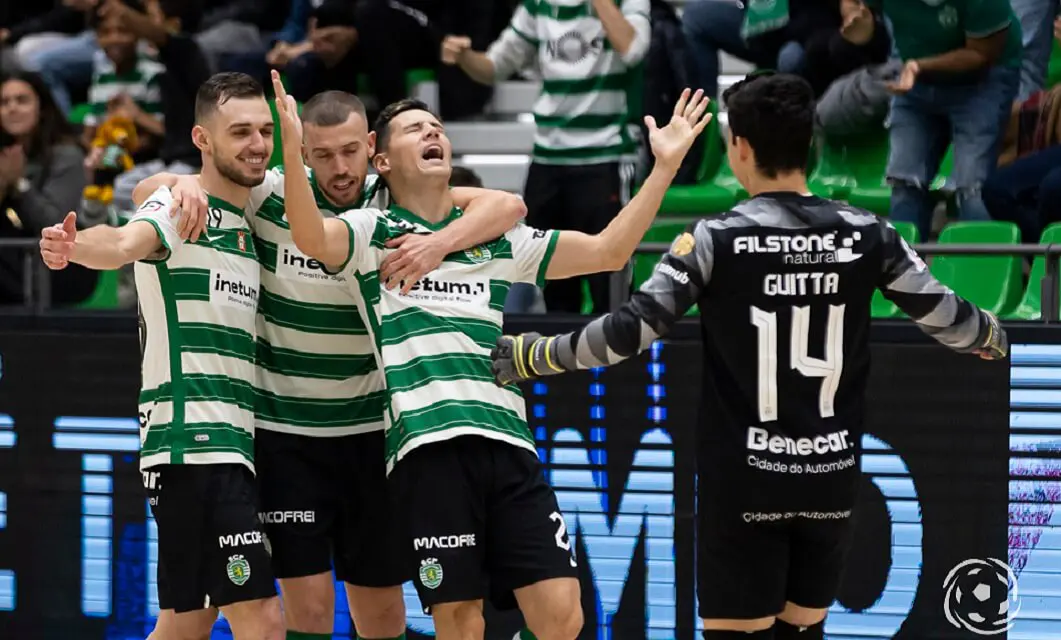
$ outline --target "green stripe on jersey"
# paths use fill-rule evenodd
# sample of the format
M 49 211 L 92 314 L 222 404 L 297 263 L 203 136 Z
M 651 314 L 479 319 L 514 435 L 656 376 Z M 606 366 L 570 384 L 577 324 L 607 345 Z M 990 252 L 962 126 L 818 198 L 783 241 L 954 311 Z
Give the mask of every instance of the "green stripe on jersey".
M 462 215 L 457 209 L 441 224 L 426 223 L 407 211 L 396 208 L 389 211 L 367 210 L 342 214 L 355 242 L 351 262 L 356 276 L 368 328 L 383 364 L 387 388 L 387 472 L 409 451 L 435 441 L 469 434 L 498 439 L 534 452 L 534 440 L 526 423 L 524 402 L 516 387 L 500 388 L 494 383 L 489 355 L 502 331 L 502 308 L 511 282 L 536 282 L 557 232 L 541 232 L 519 225 L 499 239 L 463 252 L 451 253 L 436 270 L 426 276 L 407 294 L 380 287 L 378 269 L 385 254 L 379 241 L 409 229 L 439 229 Z
M 253 413 L 257 396 L 254 387 L 255 323 L 259 284 L 259 265 L 242 210 L 210 196 L 211 222 L 197 243 L 182 242 L 168 213 L 172 198 L 168 189 L 159 189 L 140 208 L 132 219 L 150 222 L 168 250 L 160 253 L 152 263 L 138 262 L 134 267 L 141 320 L 142 380 L 139 408 L 142 429 L 141 470 L 162 464 L 197 464 L 242 463 L 253 470 Z
M 262 293 L 259 306 L 260 326 L 257 354 L 259 395 L 256 416 L 256 428 L 307 436 L 329 437 L 351 435 L 383 428 L 382 376 L 378 372 L 367 331 L 356 304 L 353 274 L 348 271 L 332 272 L 325 265 L 302 254 L 295 245 L 285 215 L 283 169 L 279 167 L 269 172 L 264 183 L 252 192 L 252 222 L 262 269 Z M 326 217 L 347 208 L 330 204 L 311 172 L 310 181 L 319 207 Z M 373 198 L 385 196 L 373 175 L 364 183 L 360 201 L 349 208 L 358 208 Z

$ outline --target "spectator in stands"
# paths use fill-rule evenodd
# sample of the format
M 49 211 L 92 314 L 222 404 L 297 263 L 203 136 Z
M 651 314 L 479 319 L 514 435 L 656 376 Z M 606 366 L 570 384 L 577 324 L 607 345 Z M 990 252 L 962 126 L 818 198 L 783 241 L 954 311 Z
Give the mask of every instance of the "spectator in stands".
M 33 25 L 41 20 L 42 16 L 49 14 L 51 8 L 47 2 L 1 2 L 0 7 L 0 68 L 9 70 L 19 68 L 18 56 L 15 47 L 28 34 L 34 32 Z M 27 45 L 33 38 L 26 38 Z M 31 46 L 26 50 L 32 50 Z
M 981 196 L 982 185 L 996 166 L 1004 123 L 1017 92 L 1020 72 L 1021 34 L 1019 25 L 1007 0 L 943 0 L 933 4 L 895 0 L 871 0 L 869 8 L 880 8 L 891 23 L 896 46 L 904 64 L 899 78 L 888 86 L 894 95 L 889 118 L 890 153 L 886 172 L 892 187 L 890 214 L 894 220 L 916 223 L 923 239 L 930 235 L 933 210 L 928 188 L 938 172 L 949 142 L 953 144 L 954 167 L 951 176 L 961 219 L 972 220 L 990 218 Z
M 1023 242 L 1036 242 L 1045 226 L 1061 220 L 1061 209 L 1057 208 L 1061 200 L 1061 85 L 1047 91 L 1034 94 L 1028 99 L 1014 103 L 999 163 L 1000 168 L 984 184 L 982 194 L 984 202 L 993 218 L 1011 221 L 1019 225 Z
M 286 85 L 291 95 L 301 102 L 307 101 L 313 96 L 325 90 L 338 90 L 354 94 L 358 93 L 356 59 L 353 51 L 359 37 L 354 0 L 325 0 L 310 13 L 307 36 L 311 51 L 295 56 L 289 51 L 287 56 L 281 56 L 287 80 Z
M 160 80 L 164 67 L 140 50 L 140 36 L 132 30 L 127 19 L 130 9 L 140 13 L 146 13 L 141 0 L 108 0 L 90 13 L 101 51 L 94 56 L 92 83 L 89 90 L 89 113 L 84 121 L 83 142 L 86 147 L 91 146 L 96 127 L 109 117 L 124 116 L 132 120 L 141 139 L 148 139 L 135 156 L 138 161 L 150 159 L 157 154 L 157 145 L 166 130 L 161 116 L 162 100 Z
M 312 52 L 313 46 L 309 38 L 310 31 L 314 25 L 313 12 L 322 4 L 323 0 L 293 0 L 287 19 L 280 31 L 275 34 L 271 47 L 262 60 L 250 53 L 240 57 L 237 62 L 235 56 L 229 56 L 228 70 L 238 70 L 254 77 L 260 77 L 264 80 L 269 68 L 284 70 L 291 61 Z
M 483 182 L 476 172 L 468 168 L 459 166 L 453 166 L 451 174 L 450 183 L 450 187 L 466 187 L 483 188 Z
M 0 77 L 0 208 L 0 237 L 38 238 L 42 229 L 61 221 L 68 212 L 77 208 L 86 182 L 83 166 L 83 153 L 69 124 L 54 102 L 53 96 L 39 75 L 27 72 L 17 72 Z M 23 299 L 23 257 L 15 252 L 0 251 L 0 304 L 15 304 Z M 85 299 L 95 286 L 96 274 L 80 268 L 71 274 L 52 278 L 53 301 L 57 304 L 72 303 Z
M 17 52 L 20 64 L 24 69 L 38 72 L 51 89 L 57 105 L 65 113 L 69 112 L 72 102 L 70 95 L 70 88 L 87 87 L 91 79 L 93 55 L 98 51 L 95 32 L 91 28 L 86 29 L 87 21 L 86 12 L 95 7 L 100 0 L 61 0 L 50 12 L 21 25 L 10 34 L 9 41 L 18 44 Z M 37 0 L 25 0 L 30 3 Z
M 535 66 L 543 78 L 542 93 L 534 107 L 537 128 L 532 159 L 524 191 L 528 209 L 527 223 L 538 228 L 573 229 L 592 234 L 601 232 L 629 199 L 634 181 L 639 138 L 637 105 L 626 98 L 640 88 L 639 66 L 650 45 L 649 0 L 598 0 L 572 5 L 549 0 L 520 4 L 507 28 L 485 53 L 475 50 L 469 37 L 448 35 L 443 42 L 442 58 L 445 63 L 458 65 L 473 79 L 486 85 L 498 82 L 527 67 Z M 544 293 L 548 311 L 579 313 L 582 307 L 581 280 L 573 279 L 550 282 Z M 609 274 L 600 274 L 589 278 L 594 310 L 602 313 L 609 308 Z
M 1043 88 L 1047 73 L 1053 45 L 1051 34 L 1051 26 L 1057 17 L 1061 3 L 1057 0 L 1012 0 L 1012 8 L 1019 21 L 1023 37 L 1023 55 L 1021 63 L 1021 74 L 1018 100 L 1024 100 Z
M 883 63 L 888 58 L 891 42 L 886 29 L 871 30 L 869 39 L 856 43 L 845 33 L 851 28 L 853 0 L 830 3 L 811 0 L 796 0 L 786 3 L 751 0 L 746 4 L 724 0 L 700 0 L 686 7 L 682 21 L 695 78 L 708 95 L 718 96 L 719 55 L 722 51 L 760 67 L 803 76 L 815 90 L 816 95 L 821 95 L 833 80 L 866 65 Z M 867 11 L 866 20 L 880 20 L 872 13 Z
M 262 59 L 269 50 L 275 33 L 281 29 L 290 10 L 292 0 L 194 0 L 202 8 L 200 31 L 196 36 L 196 40 L 215 70 L 229 70 L 234 66 L 240 66 L 242 60 L 249 56 Z
M 120 212 L 132 212 L 135 208 L 132 198 L 133 189 L 145 177 L 162 172 L 181 174 L 195 173 L 201 167 L 201 154 L 193 143 L 189 133 L 193 126 L 195 97 L 200 85 L 210 77 L 211 71 L 205 56 L 193 38 L 181 30 L 182 22 L 179 12 L 181 0 L 169 0 L 164 4 L 150 1 L 145 12 L 139 12 L 128 5 L 121 4 L 113 6 L 114 16 L 133 36 L 152 45 L 158 52 L 158 61 L 165 70 L 157 77 L 161 100 L 161 114 L 166 124 L 158 159 L 139 164 L 130 171 L 118 176 L 114 183 L 114 206 Z

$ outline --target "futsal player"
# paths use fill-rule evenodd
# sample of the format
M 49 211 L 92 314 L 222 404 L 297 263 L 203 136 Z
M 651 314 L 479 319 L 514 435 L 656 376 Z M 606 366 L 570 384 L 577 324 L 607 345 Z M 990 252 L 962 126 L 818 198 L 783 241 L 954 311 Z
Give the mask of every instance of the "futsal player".
M 403 638 L 407 623 L 401 584 L 413 577 L 401 555 L 409 553 L 391 530 L 384 457 L 383 381 L 372 354 L 372 345 L 358 311 L 348 273 L 329 270 L 296 248 L 285 217 L 284 174 L 280 169 L 269 170 L 263 183 L 252 190 L 247 217 L 261 261 L 262 294 L 259 300 L 257 361 L 256 454 L 261 506 L 260 515 L 271 546 L 274 571 L 280 582 L 288 640 L 329 639 L 333 631 L 335 587 L 332 572 L 343 581 L 358 637 L 368 640 Z M 313 97 L 301 110 L 304 133 L 302 152 L 316 206 L 329 217 L 351 208 L 387 206 L 386 186 L 368 173 L 368 160 L 374 151 L 375 135 L 369 132 L 364 105 L 352 94 L 332 90 Z M 444 255 L 502 235 L 522 217 L 525 209 L 519 197 L 502 192 L 461 188 L 451 191 L 456 202 L 469 209 L 466 218 L 432 235 L 401 237 L 386 269 L 413 281 L 438 265 Z M 195 228 L 202 187 L 195 178 L 161 173 L 138 185 L 137 196 L 147 195 L 160 185 L 172 186 L 180 195 Z
M 725 214 L 697 221 L 675 240 L 651 277 L 624 307 L 569 334 L 543 337 L 535 333 L 503 337 L 492 355 L 498 383 L 506 384 L 579 369 L 612 365 L 641 352 L 666 333 L 695 304 L 699 304 L 704 354 L 703 425 L 698 428 L 698 593 L 706 640 L 821 640 L 826 612 L 836 597 L 855 507 L 869 360 L 870 301 L 878 288 L 942 345 L 991 360 L 1006 357 L 1008 341 L 996 318 L 940 285 L 888 221 L 866 211 L 810 195 L 806 182 L 806 164 L 813 130 L 814 94 L 804 79 L 789 75 L 764 75 L 747 78 L 724 93 L 729 116 L 728 158 L 736 176 L 752 197 Z
M 258 518 L 254 473 L 255 319 L 259 293 L 259 259 L 246 222 L 251 188 L 263 182 L 272 148 L 273 120 L 260 83 L 243 74 L 223 73 L 212 77 L 198 89 L 192 139 L 202 153 L 201 183 L 208 193 L 213 222 L 197 241 L 184 241 L 170 212 L 173 197 L 167 188 L 157 189 L 123 228 L 100 226 L 77 232 L 74 214 L 42 232 L 41 254 L 48 267 L 60 270 L 72 262 L 94 269 L 115 269 L 134 262 L 139 311 L 143 382 L 139 398 L 140 470 L 158 530 L 158 595 L 161 614 L 151 640 L 209 637 L 218 609 L 226 616 L 237 640 L 280 640 L 284 634 L 271 564 Z
M 464 217 L 450 197 L 451 147 L 440 121 L 421 103 L 409 99 L 385 107 L 377 124 L 375 167 L 390 187 L 394 202 L 387 210 L 365 209 L 343 213 L 338 219 L 321 216 L 301 163 L 298 141 L 302 136 L 296 108 L 274 77 L 284 148 L 287 208 L 293 239 L 300 249 L 325 264 L 348 272 L 386 381 L 387 398 L 385 458 L 396 511 L 421 603 L 431 611 L 440 640 L 483 638 L 482 600 L 490 595 L 501 608 L 518 604 L 531 632 L 541 639 L 571 640 L 580 632 L 582 617 L 576 563 L 553 490 L 544 480 L 521 397 L 515 388 L 498 389 L 492 382 L 488 352 L 501 333 L 502 305 L 511 282 L 531 283 L 623 267 L 651 222 L 685 154 L 710 117 L 705 99 L 684 93 L 670 124 L 659 130 L 649 121 L 656 166 L 638 194 L 600 235 L 573 232 L 539 231 L 522 225 L 472 249 L 447 255 L 440 266 L 418 281 L 389 284 L 378 274 L 389 237 L 440 232 Z

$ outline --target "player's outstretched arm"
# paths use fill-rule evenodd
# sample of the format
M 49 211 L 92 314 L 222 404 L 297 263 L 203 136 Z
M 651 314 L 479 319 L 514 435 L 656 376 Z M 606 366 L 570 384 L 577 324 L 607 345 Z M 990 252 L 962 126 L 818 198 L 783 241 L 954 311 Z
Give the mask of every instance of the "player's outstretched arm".
M 888 221 L 882 220 L 878 223 L 881 229 L 884 256 L 879 287 L 884 296 L 895 303 L 904 312 L 926 333 L 942 344 L 956 351 L 976 354 L 985 359 L 1004 359 L 1008 353 L 1008 337 L 995 316 L 959 296 L 932 276 L 925 264 Z
M 302 124 L 294 98 L 287 95 L 277 72 L 273 70 L 272 78 L 281 130 L 284 171 L 285 210 L 294 243 L 300 251 L 332 268 L 347 264 L 352 249 L 347 224 L 335 218 L 325 218 L 317 206 L 303 162 L 302 149 Z
M 713 116 L 707 112 L 709 101 L 700 89 L 690 98 L 690 90 L 686 88 L 675 106 L 671 121 L 664 128 L 658 128 L 653 118 L 646 116 L 645 121 L 650 133 L 650 143 L 655 159 L 653 170 L 634 197 L 600 234 L 591 235 L 570 231 L 560 232 L 554 253 L 546 273 L 546 279 L 560 279 L 605 271 L 617 271 L 624 267 L 655 218 L 664 197 L 686 154 Z
M 496 239 L 514 226 L 525 217 L 527 209 L 522 199 L 515 195 L 502 191 L 464 187 L 451 189 L 454 205 L 465 210 L 465 215 L 436 233 L 425 235 L 407 234 L 388 241 L 386 246 L 395 250 L 381 263 L 380 274 L 381 280 L 391 289 L 403 282 L 402 292 L 407 293 L 424 276 L 438 267 L 446 255 Z
M 712 234 L 706 222 L 700 220 L 678 238 L 657 265 L 651 278 L 617 311 L 594 320 L 581 329 L 563 335 L 544 337 L 535 333 L 501 337 L 491 354 L 495 379 L 501 385 L 577 370 L 616 364 L 649 348 L 653 341 L 665 335 L 700 298 L 710 279 L 714 263 Z
M 99 270 L 112 270 L 137 261 L 151 259 L 164 260 L 182 247 L 184 243 L 169 212 L 172 197 L 168 189 L 160 189 L 139 208 L 133 219 L 123 227 L 117 228 L 104 225 L 98 225 L 83 231 L 76 230 L 76 213 L 69 213 L 63 223 L 42 230 L 40 246 L 43 261 L 51 269 L 62 269 L 72 263 Z

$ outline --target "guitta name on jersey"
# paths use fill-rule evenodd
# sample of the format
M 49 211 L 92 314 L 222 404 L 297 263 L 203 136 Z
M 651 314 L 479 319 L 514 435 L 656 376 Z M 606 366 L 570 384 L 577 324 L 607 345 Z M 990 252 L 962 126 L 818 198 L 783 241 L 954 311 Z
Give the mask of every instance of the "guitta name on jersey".
M 733 242 L 734 254 L 781 254 L 785 265 L 804 265 L 846 263 L 853 262 L 861 258 L 862 254 L 855 252 L 853 247 L 861 238 L 861 231 L 832 232 L 794 235 L 770 235 L 764 236 L 748 235 L 735 238 Z

